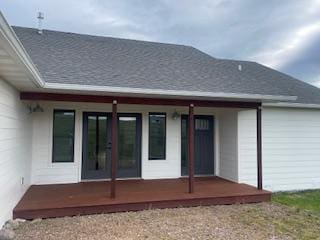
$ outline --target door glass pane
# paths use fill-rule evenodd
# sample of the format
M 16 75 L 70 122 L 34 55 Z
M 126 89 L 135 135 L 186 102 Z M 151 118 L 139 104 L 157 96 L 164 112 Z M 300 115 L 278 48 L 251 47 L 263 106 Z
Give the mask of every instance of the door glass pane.
M 98 159 L 98 169 L 102 169 L 107 170 L 107 165 L 108 167 L 107 160 L 107 118 L 106 116 L 100 116 L 98 117 L 99 125 L 98 123 L 99 128 L 98 133 L 99 138 L 98 147 L 98 155 L 97 153 Z
M 181 166 L 183 167 L 187 167 L 188 149 L 188 143 L 187 126 L 187 121 L 186 119 L 182 119 L 181 125 L 182 123 L 181 130 L 181 162 Z
M 97 117 L 95 116 L 89 116 L 88 119 L 88 157 L 87 161 L 88 165 L 87 165 L 89 170 L 94 170 L 95 168 L 96 150 L 96 125 Z
M 210 129 L 209 124 L 209 120 L 207 119 L 195 119 L 195 130 L 210 130 L 209 127 Z
M 122 169 L 128 169 L 135 168 L 136 166 L 136 143 L 137 145 L 136 138 L 136 129 L 137 121 L 136 117 L 119 117 L 119 158 L 118 167 Z
M 89 116 L 88 119 L 88 157 L 87 162 L 88 170 L 107 170 L 107 148 L 107 116 Z

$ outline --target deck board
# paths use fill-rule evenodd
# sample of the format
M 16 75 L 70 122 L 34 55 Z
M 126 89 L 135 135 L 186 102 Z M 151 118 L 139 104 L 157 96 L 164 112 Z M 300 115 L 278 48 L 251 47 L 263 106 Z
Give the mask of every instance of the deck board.
M 34 185 L 30 187 L 13 211 L 14 218 L 23 218 L 27 219 L 56 217 L 80 215 L 115 212 L 128 211 L 134 211 L 153 208 L 164 208 L 197 206 L 202 205 L 230 204 L 237 203 L 252 203 L 256 202 L 269 201 L 271 197 L 271 193 L 245 184 L 239 184 L 217 177 L 195 178 L 195 191 L 192 195 L 188 193 L 188 183 L 186 179 L 146 180 L 121 180 L 117 181 L 117 194 L 115 199 L 110 198 L 110 182 L 106 181 L 102 182 L 87 182 L 72 184 L 40 185 Z

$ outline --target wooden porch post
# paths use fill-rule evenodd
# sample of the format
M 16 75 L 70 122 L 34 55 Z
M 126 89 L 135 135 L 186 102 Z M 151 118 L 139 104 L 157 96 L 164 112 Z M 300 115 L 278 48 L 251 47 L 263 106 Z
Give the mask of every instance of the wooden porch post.
M 118 101 L 114 100 L 112 106 L 112 142 L 111 157 L 112 155 L 111 164 L 111 198 L 115 198 L 116 196 L 116 179 L 117 171 L 118 151 L 118 127 L 117 108 L 117 102 Z
M 260 104 L 257 109 L 257 186 L 259 190 L 261 190 L 263 186 L 262 177 L 262 125 L 261 121 L 262 117 L 261 114 L 262 110 L 262 106 Z
M 191 104 L 189 106 L 189 126 L 188 137 L 189 141 L 188 146 L 188 152 L 189 162 L 188 160 L 189 166 L 189 193 L 193 193 L 194 191 L 194 106 L 195 105 Z

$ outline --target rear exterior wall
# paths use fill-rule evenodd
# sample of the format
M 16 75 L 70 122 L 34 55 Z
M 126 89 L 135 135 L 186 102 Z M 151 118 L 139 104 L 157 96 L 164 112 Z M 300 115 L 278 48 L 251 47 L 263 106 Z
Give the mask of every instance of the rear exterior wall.
M 33 123 L 32 174 L 32 183 L 35 184 L 76 183 L 81 181 L 82 151 L 82 140 L 83 112 L 111 112 L 111 104 L 75 103 L 52 102 L 40 102 L 40 105 L 44 108 L 44 112 L 32 113 Z M 142 113 L 142 133 L 141 166 L 141 178 L 146 179 L 177 178 L 181 177 L 181 118 L 175 120 L 171 117 L 173 112 L 177 111 L 181 114 L 188 114 L 188 108 L 181 107 L 136 105 L 125 105 L 119 104 L 118 109 L 119 113 Z M 75 141 L 74 162 L 70 163 L 52 163 L 52 141 L 53 119 L 53 109 L 68 109 L 76 111 L 75 132 Z M 148 160 L 148 116 L 149 112 L 165 112 L 167 115 L 166 138 L 166 159 L 156 160 Z M 218 131 L 220 111 L 216 109 L 204 108 L 195 109 L 195 114 L 204 115 L 210 115 L 214 116 L 216 130 L 214 136 L 215 152 L 213 161 L 215 161 L 215 174 L 219 173 L 219 131 Z
M 265 189 L 276 191 L 283 190 L 292 190 L 320 188 L 320 111 L 311 109 L 279 108 L 264 107 L 262 112 L 263 164 L 263 180 Z M 84 111 L 100 112 L 111 112 L 111 104 L 95 104 L 52 102 L 41 102 L 45 112 L 33 114 L 32 184 L 73 183 L 81 181 L 82 149 L 82 116 Z M 195 114 L 213 115 L 215 120 L 214 148 L 215 174 L 232 181 L 249 184 L 255 186 L 257 182 L 256 145 L 256 110 L 250 110 L 195 108 Z M 188 108 L 139 105 L 119 105 L 119 112 L 133 112 L 142 114 L 142 149 L 141 170 L 143 179 L 176 178 L 181 177 L 181 119 L 174 120 L 170 117 L 175 110 L 182 114 L 188 114 Z M 71 163 L 52 163 L 52 127 L 53 109 L 76 109 L 75 154 L 75 161 Z M 166 159 L 160 160 L 148 160 L 148 112 L 167 112 L 167 118 Z
M 19 92 L 2 79 L 0 79 L 0 190 L 0 229 L 4 222 L 12 217 L 12 210 L 20 199 L 30 184 L 31 162 L 31 140 L 32 136 L 31 125 L 31 118 L 25 105 L 19 100 Z

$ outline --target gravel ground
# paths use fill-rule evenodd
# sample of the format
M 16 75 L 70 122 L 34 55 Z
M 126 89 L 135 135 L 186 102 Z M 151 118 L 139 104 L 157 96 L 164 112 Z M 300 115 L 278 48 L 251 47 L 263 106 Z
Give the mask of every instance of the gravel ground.
M 134 212 L 61 218 L 42 220 L 29 221 L 22 224 L 15 230 L 17 240 L 49 240 L 63 239 L 74 240 L 131 239 L 235 239 L 239 240 L 244 239 L 316 239 L 320 239 L 320 216 L 312 213 L 302 212 L 283 206 L 272 203 L 257 204 L 203 207 L 153 210 Z

